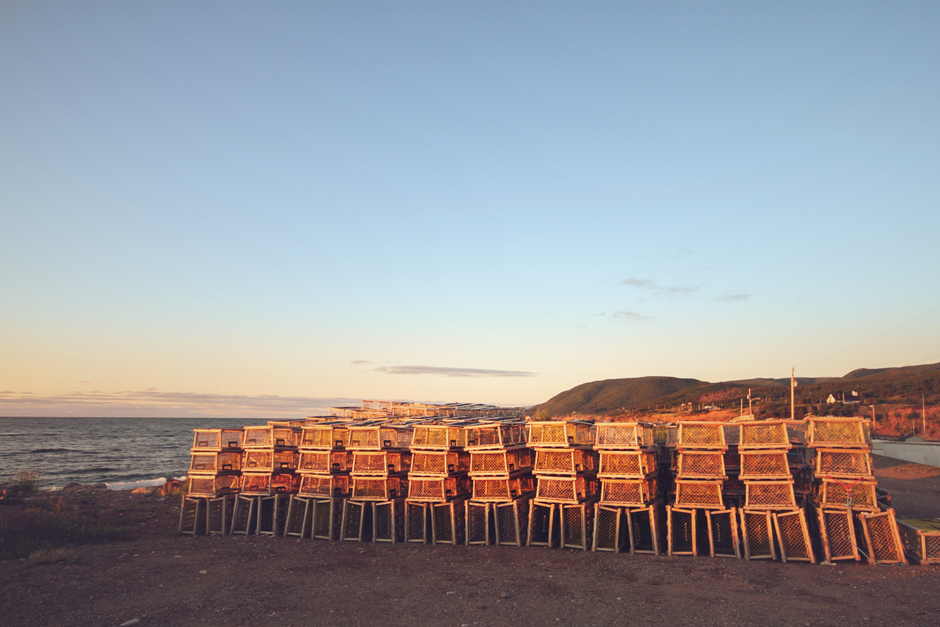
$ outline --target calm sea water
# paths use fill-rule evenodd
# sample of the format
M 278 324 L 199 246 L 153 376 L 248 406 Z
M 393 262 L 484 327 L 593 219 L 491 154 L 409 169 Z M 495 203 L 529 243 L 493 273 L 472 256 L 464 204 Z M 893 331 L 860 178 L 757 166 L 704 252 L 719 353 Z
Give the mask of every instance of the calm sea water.
M 144 481 L 162 477 L 170 478 L 184 476 L 188 469 L 194 428 L 224 428 L 266 424 L 266 419 L 241 419 L 111 418 L 0 418 L 0 478 L 23 471 L 33 470 L 40 472 L 44 488 L 61 487 L 73 482 L 84 484 L 117 483 Z

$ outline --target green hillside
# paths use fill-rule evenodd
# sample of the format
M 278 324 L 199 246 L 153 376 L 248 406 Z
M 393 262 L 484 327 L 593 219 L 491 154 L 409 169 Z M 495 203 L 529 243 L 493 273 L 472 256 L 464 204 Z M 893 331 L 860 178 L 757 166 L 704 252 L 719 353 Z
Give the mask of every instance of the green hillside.
M 536 408 L 537 415 L 549 417 L 574 413 L 583 413 L 587 414 L 615 412 L 623 408 L 627 409 L 652 404 L 657 400 L 681 390 L 702 385 L 701 381 L 694 379 L 683 379 L 671 377 L 648 376 L 637 378 L 607 380 L 582 384 L 559 394 Z

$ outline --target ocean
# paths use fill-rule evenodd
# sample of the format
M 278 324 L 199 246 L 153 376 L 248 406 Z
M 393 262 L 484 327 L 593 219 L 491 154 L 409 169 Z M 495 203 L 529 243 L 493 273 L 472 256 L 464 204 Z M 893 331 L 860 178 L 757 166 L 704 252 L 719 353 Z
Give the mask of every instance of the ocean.
M 66 418 L 0 417 L 0 480 L 23 471 L 38 471 L 44 489 L 64 487 L 70 483 L 91 484 L 107 483 L 109 488 L 122 489 L 161 478 L 177 478 L 185 476 L 189 467 L 194 428 L 227 428 L 266 424 L 266 419 L 160 418 Z

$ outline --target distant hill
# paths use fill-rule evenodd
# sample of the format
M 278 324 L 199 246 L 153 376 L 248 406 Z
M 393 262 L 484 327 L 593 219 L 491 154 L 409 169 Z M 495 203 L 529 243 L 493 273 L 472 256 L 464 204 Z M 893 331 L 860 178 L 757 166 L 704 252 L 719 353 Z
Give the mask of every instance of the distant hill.
M 740 403 L 750 390 L 756 404 L 755 413 L 764 417 L 789 416 L 790 378 L 773 379 L 759 378 L 713 383 L 698 380 L 661 376 L 648 376 L 636 378 L 613 379 L 582 384 L 561 393 L 532 409 L 536 416 L 546 418 L 577 413 L 588 415 L 612 415 L 648 412 L 663 407 L 717 405 L 727 407 Z M 841 377 L 797 377 L 796 403 L 803 413 L 839 410 L 824 404 L 829 394 L 859 392 L 862 404 L 919 404 L 923 393 L 928 403 L 935 404 L 940 400 L 940 363 L 892 368 L 856 369 Z M 845 411 L 857 411 L 857 406 Z

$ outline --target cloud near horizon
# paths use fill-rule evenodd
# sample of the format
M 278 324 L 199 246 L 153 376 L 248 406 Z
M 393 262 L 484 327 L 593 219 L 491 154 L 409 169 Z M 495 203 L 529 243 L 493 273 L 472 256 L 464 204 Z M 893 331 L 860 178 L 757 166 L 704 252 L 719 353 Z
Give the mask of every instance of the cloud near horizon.
M 633 322 L 648 320 L 652 319 L 651 317 L 635 312 L 631 310 L 622 310 L 614 313 L 613 315 L 614 317 Z
M 398 375 L 434 375 L 452 377 L 531 377 L 538 375 L 535 373 L 523 371 L 445 367 L 421 366 L 387 366 L 376 368 L 372 371 Z

